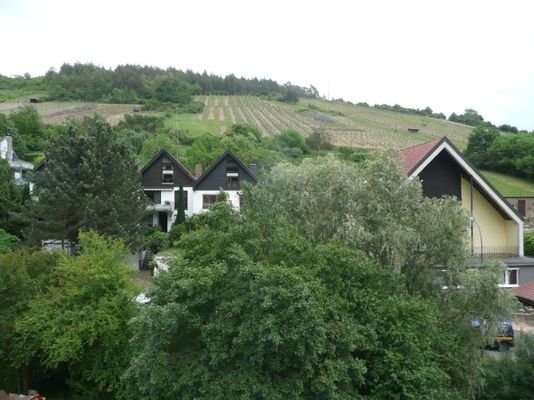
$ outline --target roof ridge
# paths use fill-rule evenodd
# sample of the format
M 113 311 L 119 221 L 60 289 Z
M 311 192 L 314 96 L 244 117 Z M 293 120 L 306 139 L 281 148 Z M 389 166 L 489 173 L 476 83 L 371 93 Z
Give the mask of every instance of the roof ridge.
M 433 139 L 425 142 L 414 145 L 404 148 L 400 150 L 401 152 L 407 150 L 417 147 L 429 144 L 433 142 L 438 142 L 444 139 L 444 138 L 448 138 L 445 136 L 441 136 L 443 137 Z

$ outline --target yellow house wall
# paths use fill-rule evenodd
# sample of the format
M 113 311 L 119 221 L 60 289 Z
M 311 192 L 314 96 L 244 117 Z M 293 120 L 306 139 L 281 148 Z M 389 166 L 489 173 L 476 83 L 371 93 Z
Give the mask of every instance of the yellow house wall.
M 506 220 L 482 195 L 476 188 L 473 188 L 473 215 L 476 222 L 479 226 L 482 234 L 482 240 L 485 247 L 518 247 L 518 224 L 512 220 Z M 461 187 L 462 195 L 462 206 L 470 215 L 471 193 L 470 182 L 462 177 Z M 473 231 L 474 235 L 474 247 L 480 247 L 480 237 L 476 224 Z

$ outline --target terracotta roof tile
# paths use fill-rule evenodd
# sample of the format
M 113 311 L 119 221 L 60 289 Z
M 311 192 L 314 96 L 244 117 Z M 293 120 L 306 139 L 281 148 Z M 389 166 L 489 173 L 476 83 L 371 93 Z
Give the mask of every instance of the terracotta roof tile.
M 407 148 L 400 151 L 401 160 L 401 164 L 404 171 L 408 174 L 412 171 L 414 167 L 430 153 L 443 138 L 439 138 L 431 141 Z
M 518 287 L 513 289 L 513 290 L 518 298 L 519 297 L 529 301 L 534 302 L 534 281 L 531 281 Z

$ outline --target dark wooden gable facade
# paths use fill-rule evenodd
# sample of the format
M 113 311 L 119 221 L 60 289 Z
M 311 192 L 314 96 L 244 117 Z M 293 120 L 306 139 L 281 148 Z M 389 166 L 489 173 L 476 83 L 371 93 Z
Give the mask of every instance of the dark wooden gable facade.
M 442 151 L 420 172 L 419 177 L 422 182 L 422 187 L 424 196 L 438 198 L 445 196 L 454 196 L 461 201 L 461 185 L 462 169 L 447 151 Z
M 230 151 L 226 151 L 218 160 L 214 162 L 212 166 L 198 179 L 195 185 L 195 190 L 217 190 L 221 189 L 228 190 L 240 190 L 241 186 L 241 182 L 257 183 L 257 179 L 253 172 L 247 167 Z
M 512 219 L 510 214 L 517 216 L 521 219 L 515 210 L 490 183 L 461 153 L 447 137 L 435 140 L 408 148 L 401 151 L 401 164 L 406 173 L 411 176 L 434 154 L 431 160 L 417 175 L 422 181 L 423 192 L 425 196 L 432 197 L 454 196 L 462 202 L 461 189 L 461 178 L 464 178 L 507 220 Z M 443 148 L 437 155 L 435 151 L 444 144 L 450 149 Z M 480 182 L 484 183 L 489 189 L 482 187 Z M 502 203 L 498 204 L 499 199 Z
M 142 184 L 145 189 L 161 189 L 178 187 L 181 183 L 183 187 L 191 187 L 194 185 L 195 179 L 189 171 L 175 158 L 171 154 L 164 150 L 162 150 L 141 170 L 142 180 Z

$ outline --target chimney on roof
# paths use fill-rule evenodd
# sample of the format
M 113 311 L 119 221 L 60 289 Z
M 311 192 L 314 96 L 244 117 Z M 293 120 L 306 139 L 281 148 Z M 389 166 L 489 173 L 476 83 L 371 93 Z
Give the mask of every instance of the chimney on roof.
M 249 166 L 249 170 L 255 175 L 257 174 L 257 164 L 250 164 Z
M 194 174 L 196 178 L 199 178 L 202 174 L 203 170 L 202 169 L 202 164 L 199 163 L 195 165 L 195 174 Z

